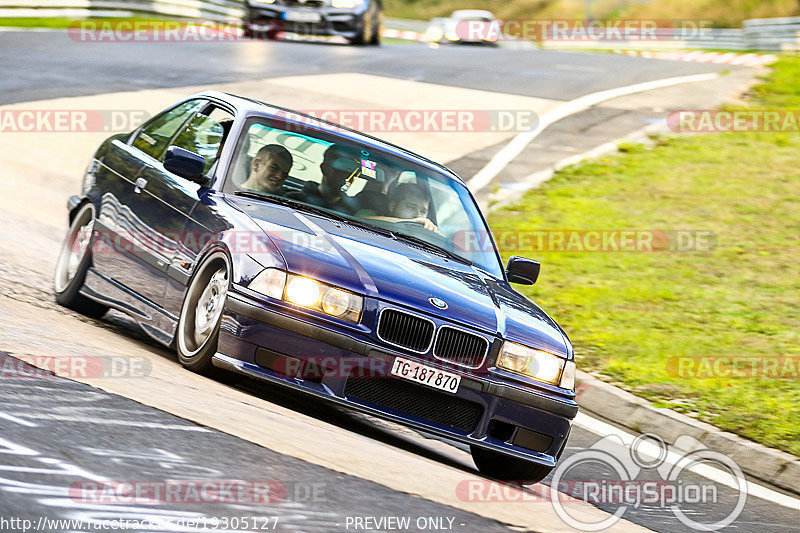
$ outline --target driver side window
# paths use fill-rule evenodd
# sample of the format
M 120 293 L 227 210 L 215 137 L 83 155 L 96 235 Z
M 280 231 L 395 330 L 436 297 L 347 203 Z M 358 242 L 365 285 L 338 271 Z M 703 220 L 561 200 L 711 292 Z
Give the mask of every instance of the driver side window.
M 208 173 L 218 157 L 222 145 L 233 123 L 234 116 L 224 109 L 212 104 L 202 111 L 196 114 L 177 135 L 171 145 L 179 147 L 204 157 L 205 161 L 204 173 Z
M 190 100 L 163 113 L 144 126 L 137 135 L 132 144 L 136 148 L 156 159 L 159 159 L 181 126 L 204 104 L 204 100 Z

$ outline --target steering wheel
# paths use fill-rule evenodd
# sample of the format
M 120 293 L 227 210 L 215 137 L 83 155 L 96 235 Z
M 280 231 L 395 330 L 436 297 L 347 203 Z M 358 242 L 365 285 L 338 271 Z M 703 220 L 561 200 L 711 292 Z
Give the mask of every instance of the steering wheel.
M 434 231 L 426 229 L 422 223 L 410 220 L 399 221 L 394 222 L 400 233 L 404 233 L 412 236 L 426 240 L 438 246 L 452 251 L 452 243 L 448 238 Z

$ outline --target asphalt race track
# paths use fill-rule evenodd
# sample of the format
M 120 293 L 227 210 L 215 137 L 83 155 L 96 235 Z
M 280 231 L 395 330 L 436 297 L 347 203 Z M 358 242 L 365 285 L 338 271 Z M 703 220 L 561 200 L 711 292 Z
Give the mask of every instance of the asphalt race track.
M 96 531 L 90 525 L 104 519 L 141 520 L 128 531 L 576 531 L 555 513 L 545 484 L 511 491 L 494 500 L 483 491 L 492 484 L 479 476 L 465 449 L 413 431 L 338 408 L 313 404 L 304 396 L 275 387 L 247 381 L 232 386 L 195 375 L 179 367 L 174 354 L 146 337 L 132 321 L 114 311 L 98 322 L 57 307 L 52 298 L 51 276 L 66 220 L 65 200 L 79 188 L 82 166 L 104 134 L 0 133 L 0 162 L 7 173 L 7 198 L 0 208 L 0 531 Z M 404 97 L 433 106 L 429 98 L 495 98 L 508 107 L 529 102 L 546 109 L 590 93 L 653 80 L 726 70 L 727 66 L 653 60 L 610 54 L 389 44 L 376 49 L 301 42 L 138 43 L 92 43 L 72 41 L 64 32 L 0 31 L 0 105 L 18 109 L 52 99 L 87 107 L 134 97 L 125 109 L 157 109 L 184 94 L 182 88 L 212 86 L 272 93 L 283 102 L 295 99 L 307 108 L 327 106 L 322 95 L 388 107 L 388 87 L 420 91 Z M 681 478 L 684 485 L 714 486 L 714 500 L 682 504 L 683 522 L 671 507 L 647 502 L 628 508 L 608 531 L 692 532 L 691 521 L 710 523 L 723 519 L 735 509 L 741 493 L 715 477 L 692 471 Z M 224 500 L 87 501 L 80 491 L 94 483 L 162 483 L 170 480 L 192 483 L 239 483 L 269 494 L 268 501 Z M 797 500 L 754 483 L 737 519 L 722 531 L 799 532 Z M 113 374 L 70 380 L 22 364 L 19 357 L 77 356 L 138 363 Z M 438 136 L 430 149 L 451 161 L 467 161 L 474 152 L 497 150 L 510 136 L 473 137 L 461 144 Z M 593 447 L 604 436 L 580 424 L 574 426 L 563 461 Z M 598 523 L 620 508 L 619 503 L 574 503 L 573 513 Z M 575 466 L 574 480 L 601 480 L 615 477 L 606 465 L 588 462 Z M 637 479 L 660 481 L 663 476 L 653 468 L 644 468 Z M 477 483 L 477 498 L 464 492 L 469 483 Z M 561 129 L 560 143 L 575 133 Z M 572 494 L 575 486 L 568 483 L 559 489 Z

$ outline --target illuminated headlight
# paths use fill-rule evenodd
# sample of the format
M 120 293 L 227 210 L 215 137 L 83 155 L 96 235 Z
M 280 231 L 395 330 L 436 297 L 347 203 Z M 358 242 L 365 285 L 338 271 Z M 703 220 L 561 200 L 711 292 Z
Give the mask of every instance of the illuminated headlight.
M 257 5 L 262 4 L 260 5 L 267 4 L 274 4 L 276 0 L 248 0 L 251 6 L 252 5 Z
M 429 41 L 436 42 L 442 39 L 444 35 L 443 29 L 436 27 L 430 27 L 427 31 L 426 36 Z
M 558 386 L 565 360 L 552 354 L 510 342 L 505 342 L 498 359 L 497 366 L 506 370 Z
M 350 9 L 358 7 L 362 4 L 362 0 L 332 0 L 331 6 L 337 8 Z
M 359 323 L 363 307 L 363 296 L 320 282 L 311 278 L 289 274 L 275 268 L 267 268 L 254 278 L 247 287 L 252 290 L 276 299 L 280 299 L 296 305 L 309 308 L 354 323 Z

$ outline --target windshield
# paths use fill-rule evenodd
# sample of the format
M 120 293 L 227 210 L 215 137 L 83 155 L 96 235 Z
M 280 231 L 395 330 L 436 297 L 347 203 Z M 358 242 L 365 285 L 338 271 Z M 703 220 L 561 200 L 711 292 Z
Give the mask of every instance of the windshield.
M 464 185 L 443 174 L 369 145 L 360 145 L 332 134 L 291 126 L 282 128 L 265 118 L 249 119 L 237 146 L 234 160 L 223 190 L 229 193 L 244 192 L 291 200 L 298 208 L 323 209 L 335 215 L 392 232 L 397 238 L 431 250 L 440 249 L 443 253 L 461 258 L 498 278 L 503 278 L 503 271 L 494 247 L 487 238 L 489 234 L 475 204 Z

